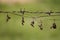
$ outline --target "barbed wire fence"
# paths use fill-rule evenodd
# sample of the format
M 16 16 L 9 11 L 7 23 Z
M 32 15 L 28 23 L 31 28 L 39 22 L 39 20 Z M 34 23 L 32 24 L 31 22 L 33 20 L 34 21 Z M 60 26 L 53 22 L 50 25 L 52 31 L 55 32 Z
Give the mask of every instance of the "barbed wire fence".
M 6 21 L 8 22 L 10 18 L 11 20 L 11 18 L 8 14 L 13 14 L 19 16 L 23 17 L 22 18 L 22 24 L 23 26 L 25 22 L 24 17 L 32 18 L 32 21 L 30 25 L 33 27 L 34 27 L 35 21 L 33 21 L 37 18 L 44 17 L 56 16 L 60 16 L 60 12 L 58 11 L 59 12 L 54 12 L 50 10 L 50 11 L 45 12 L 37 11 L 39 12 L 35 11 L 36 12 L 28 11 L 27 11 L 23 9 L 19 11 L 4 11 L 0 10 L 0 13 L 4 13 L 7 14 L 7 17 Z M 49 14 L 45 16 L 35 16 L 31 17 L 25 16 L 23 15 L 27 13 L 32 14 L 40 14 L 38 15 L 43 14 Z M 60 19 L 47 19 L 49 20 L 53 20 L 55 22 L 53 23 L 51 28 L 52 28 L 56 29 L 56 25 L 55 21 L 58 20 L 60 20 Z M 42 23 L 38 25 L 42 31 L 43 27 L 42 29 Z M 52 15 L 54 14 L 59 14 L 57 15 Z M 18 14 L 17 15 L 17 13 L 18 13 Z

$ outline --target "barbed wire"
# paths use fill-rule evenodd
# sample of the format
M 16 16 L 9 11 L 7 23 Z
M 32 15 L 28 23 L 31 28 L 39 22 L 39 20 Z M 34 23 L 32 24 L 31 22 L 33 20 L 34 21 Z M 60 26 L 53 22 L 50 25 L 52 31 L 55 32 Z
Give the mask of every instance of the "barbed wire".
M 37 18 L 44 17 L 51 17 L 49 16 L 53 17 L 51 16 L 60 16 L 60 15 L 60 12 L 47 11 L 48 12 L 38 12 L 40 11 L 36 12 L 38 11 L 35 12 L 23 10 L 17 11 L 10 11 L 12 12 L 8 11 L 4 11 L 0 10 L 0 13 L 7 13 L 7 18 L 6 21 L 8 22 L 10 18 L 11 20 L 11 18 L 8 14 L 9 13 L 19 16 L 23 17 L 22 18 L 22 24 L 23 26 L 25 22 L 24 17 L 27 17 L 35 19 Z M 24 15 L 26 13 L 30 13 L 33 14 L 31 13 L 38 14 L 36 13 L 43 14 L 49 14 L 46 16 L 32 16 L 34 17 L 30 16 L 31 17 L 27 16 Z M 53 20 L 54 22 L 51 28 L 52 28 L 56 29 L 56 25 L 55 21 L 58 20 L 60 20 L 60 19 L 50 19 L 48 20 Z M 32 19 L 31 26 L 34 27 L 35 21 L 33 20 Z M 42 30 L 43 29 L 42 26 L 42 22 L 41 25 L 39 24 L 40 29 Z M 54 14 L 58 13 L 59 13 L 59 14 L 57 15 L 51 15 L 52 13 L 56 13 Z M 18 14 L 16 13 L 21 13 L 22 15 Z
M 43 12 L 39 11 L 26 11 L 26 10 L 14 11 L 10 12 L 12 11 L 4 11 L 0 10 L 0 13 L 41 13 L 39 14 L 43 13 L 47 14 L 52 13 L 60 13 L 58 10 L 58 12 L 48 11 Z
M 34 11 L 36 12 L 32 11 L 27 11 L 24 9 L 20 9 L 20 11 L 6 11 L 0 10 L 0 13 L 4 13 L 17 15 L 17 16 L 21 16 L 22 17 L 24 15 L 24 17 L 32 18 L 33 17 L 37 18 L 44 17 L 49 17 L 52 16 L 50 17 L 55 16 L 60 16 L 60 12 L 58 11 L 59 12 L 54 12 L 50 10 L 50 11 L 43 12 L 39 11 Z M 38 16 L 25 16 L 24 14 L 27 14 L 25 13 L 34 14 L 32 13 L 37 14 L 47 14 L 49 15 L 40 16 L 42 15 Z M 57 13 L 59 15 L 52 15 L 53 13 L 56 14 Z M 18 15 L 18 13 L 19 13 L 19 14 Z

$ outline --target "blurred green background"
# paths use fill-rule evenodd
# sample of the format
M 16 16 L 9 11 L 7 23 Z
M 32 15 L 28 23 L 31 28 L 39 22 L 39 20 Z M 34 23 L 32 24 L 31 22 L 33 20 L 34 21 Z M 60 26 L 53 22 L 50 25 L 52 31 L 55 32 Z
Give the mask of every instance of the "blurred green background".
M 50 29 L 51 25 L 52 27 L 53 20 L 48 20 L 51 19 L 55 19 L 53 18 L 58 19 L 60 19 L 60 16 L 53 16 L 55 17 L 52 16 L 48 17 L 44 17 L 36 18 L 35 23 L 35 27 L 33 28 L 30 24 L 30 23 L 32 19 L 33 18 L 28 18 L 31 17 L 38 16 L 36 17 L 41 16 L 45 16 L 48 14 L 32 14 L 28 13 L 30 14 L 27 13 L 23 16 L 28 16 L 23 18 L 25 18 L 25 23 L 23 27 L 21 24 L 21 17 L 13 14 L 14 13 L 11 14 L 9 14 L 9 15 L 11 18 L 7 24 L 6 21 L 6 15 L 8 14 L 2 13 L 0 13 L 0 40 L 60 40 L 60 20 L 56 20 L 57 28 L 58 29 L 53 30 L 55 29 Z M 20 3 L 10 4 L 0 3 L 0 10 L 9 11 L 19 11 L 22 7 L 22 9 L 25 8 L 25 10 L 32 11 L 47 11 L 51 10 L 55 12 L 58 11 L 60 11 L 60 0 L 35 0 L 37 1 L 33 3 L 21 4 Z M 38 26 L 39 23 L 38 23 L 41 19 L 43 23 L 43 30 L 40 30 Z M 60 15 L 60 14 L 53 14 L 56 15 Z M 19 14 L 17 13 L 15 13 L 15 14 Z

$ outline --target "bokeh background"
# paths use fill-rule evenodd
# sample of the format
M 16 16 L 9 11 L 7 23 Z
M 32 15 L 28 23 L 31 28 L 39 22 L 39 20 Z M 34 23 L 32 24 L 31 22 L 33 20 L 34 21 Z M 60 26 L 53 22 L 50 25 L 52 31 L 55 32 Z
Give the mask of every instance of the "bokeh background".
M 14 13 L 9 14 L 9 15 L 11 18 L 7 24 L 6 19 L 6 15 L 8 15 L 4 13 L 0 13 L 0 40 L 60 40 L 60 20 L 57 20 L 55 21 L 57 25 L 57 29 L 50 29 L 51 25 L 52 27 L 53 20 L 48 20 L 51 19 L 60 19 L 60 16 L 56 16 L 44 17 L 36 18 L 35 23 L 34 27 L 35 25 L 34 29 L 30 24 L 30 23 L 32 19 L 32 17 L 37 16 L 35 17 L 41 16 L 45 16 L 48 14 L 32 14 L 28 13 L 30 14 L 26 13 L 25 14 L 24 16 L 28 16 L 23 18 L 25 18 L 25 23 L 23 27 L 21 24 L 21 17 L 13 14 Z M 55 12 L 58 11 L 60 11 L 60 0 L 0 0 L 0 10 L 7 11 L 19 11 L 20 9 L 24 9 L 25 7 L 25 10 L 30 11 L 47 11 L 51 10 Z M 43 30 L 40 30 L 38 26 L 39 23 L 38 23 L 41 19 L 43 23 Z M 60 14 L 53 14 L 56 15 L 60 15 Z M 17 13 L 16 13 L 14 14 L 19 14 Z

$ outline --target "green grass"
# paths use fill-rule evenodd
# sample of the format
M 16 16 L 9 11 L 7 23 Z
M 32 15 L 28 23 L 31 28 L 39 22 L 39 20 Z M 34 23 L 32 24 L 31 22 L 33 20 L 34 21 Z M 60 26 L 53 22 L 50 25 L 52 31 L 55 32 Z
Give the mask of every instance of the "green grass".
M 31 21 L 33 16 L 39 17 L 37 16 L 44 16 L 48 14 L 29 14 L 27 13 L 23 16 L 28 16 L 23 18 L 25 18 L 25 23 L 23 27 L 21 24 L 21 16 L 18 16 L 13 14 L 9 14 L 9 15 L 11 18 L 7 24 L 6 19 L 6 15 L 8 14 L 0 13 L 0 40 L 60 40 L 60 20 L 56 20 L 57 28 L 58 29 L 53 30 L 55 29 L 50 29 L 51 25 L 52 27 L 53 20 L 48 20 L 51 19 L 55 19 L 53 18 L 58 19 L 60 19 L 60 16 L 56 16 L 52 17 L 53 16 L 48 17 L 44 17 L 36 18 L 35 20 L 35 24 L 34 27 L 35 25 L 34 29 L 30 24 Z M 56 11 L 60 11 L 59 9 L 60 9 L 59 7 L 53 6 L 50 7 L 50 6 L 43 4 L 38 5 L 32 4 L 28 5 L 27 3 L 27 5 L 23 5 L 19 6 L 20 5 L 15 6 L 17 5 L 9 6 L 5 6 L 5 8 L 3 7 L 0 7 L 1 10 L 10 11 L 16 10 L 17 11 L 21 9 L 19 8 L 25 8 L 26 10 L 33 11 L 39 10 L 40 11 L 49 11 L 49 10 Z M 39 23 L 38 23 L 41 19 L 43 23 L 43 30 L 40 30 L 38 26 Z M 4 4 L 0 5 L 2 6 Z M 53 7 L 53 8 L 52 9 L 52 7 Z M 1 9 L 2 8 L 4 9 Z M 57 10 L 55 10 L 55 9 L 56 9 Z M 54 15 L 55 15 L 55 14 L 54 13 Z

